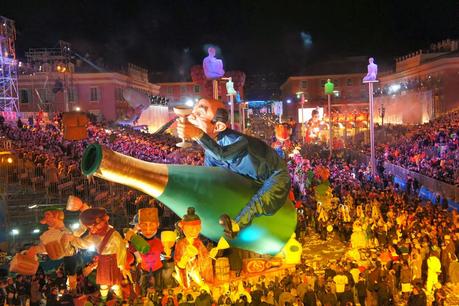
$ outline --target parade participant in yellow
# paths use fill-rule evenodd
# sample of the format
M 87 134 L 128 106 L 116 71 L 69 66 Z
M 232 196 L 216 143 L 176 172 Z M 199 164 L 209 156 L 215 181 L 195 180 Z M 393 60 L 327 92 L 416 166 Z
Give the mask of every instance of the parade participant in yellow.
M 211 275 L 212 275 L 212 264 L 211 260 L 208 256 L 208 251 L 205 246 L 199 238 L 199 236 L 201 229 L 201 220 L 195 213 L 195 208 L 189 207 L 187 213 L 179 223 L 179 226 L 185 237 L 177 241 L 175 249 L 174 258 L 176 269 L 176 279 L 182 287 L 189 288 L 192 280 L 199 286 L 203 286 L 208 279 L 202 279 Z
M 434 286 L 434 285 L 438 283 L 438 276 L 441 272 L 441 264 L 440 260 L 438 256 L 438 247 L 434 246 L 428 259 L 427 260 L 427 265 L 428 269 L 427 274 L 426 291 L 428 294 L 432 294 L 432 290 Z

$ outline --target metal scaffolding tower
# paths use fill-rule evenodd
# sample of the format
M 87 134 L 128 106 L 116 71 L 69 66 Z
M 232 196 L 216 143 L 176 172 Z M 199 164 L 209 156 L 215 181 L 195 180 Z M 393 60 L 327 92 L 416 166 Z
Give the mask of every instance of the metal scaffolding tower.
M 27 63 L 22 69 L 23 73 L 33 76 L 45 76 L 47 81 L 44 83 L 44 87 L 33 88 L 32 98 L 38 97 L 38 105 L 40 109 L 48 112 L 60 110 L 63 111 L 69 111 L 68 100 L 68 90 L 73 90 L 73 79 L 74 65 L 72 62 L 72 53 L 70 43 L 60 40 L 55 48 L 31 48 L 25 52 Z M 64 96 L 64 106 L 60 107 L 54 103 L 54 95 L 62 89 Z
M 15 24 L 13 20 L 0 16 L 0 52 L 1 50 L 0 59 L 0 112 L 19 112 L 18 85 L 18 63 L 16 59 L 15 43 L 16 33 Z

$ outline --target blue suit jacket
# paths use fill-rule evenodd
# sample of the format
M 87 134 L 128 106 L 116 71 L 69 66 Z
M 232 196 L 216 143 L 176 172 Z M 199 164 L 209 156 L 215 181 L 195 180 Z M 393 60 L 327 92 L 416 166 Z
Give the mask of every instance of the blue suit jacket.
M 205 133 L 197 142 L 205 149 L 205 166 L 211 166 L 222 167 L 260 182 L 262 186 L 242 211 L 234 219 L 243 227 L 249 224 L 254 216 L 274 214 L 285 202 L 290 190 L 290 178 L 285 161 L 279 156 L 275 150 L 259 139 L 246 135 L 230 129 L 227 129 L 217 135 L 217 142 Z

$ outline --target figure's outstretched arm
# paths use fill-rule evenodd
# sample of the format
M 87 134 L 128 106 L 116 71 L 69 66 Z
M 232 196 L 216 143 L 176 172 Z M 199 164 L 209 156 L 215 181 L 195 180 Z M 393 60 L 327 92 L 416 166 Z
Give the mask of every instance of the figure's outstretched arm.
M 272 173 L 272 175 L 264 182 L 262 186 L 249 202 L 240 212 L 236 217 L 235 220 L 241 228 L 249 226 L 253 218 L 263 215 L 272 215 L 280 209 L 285 202 L 290 190 L 291 180 L 286 167 L 281 167 L 281 168 Z

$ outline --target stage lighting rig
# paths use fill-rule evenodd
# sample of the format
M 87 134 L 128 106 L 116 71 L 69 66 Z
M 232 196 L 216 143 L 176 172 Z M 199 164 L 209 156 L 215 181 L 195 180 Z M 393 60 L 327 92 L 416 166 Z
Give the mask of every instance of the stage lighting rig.
M 169 101 L 170 100 L 165 97 L 161 96 L 150 96 L 150 101 L 151 105 L 162 105 L 167 106 Z

